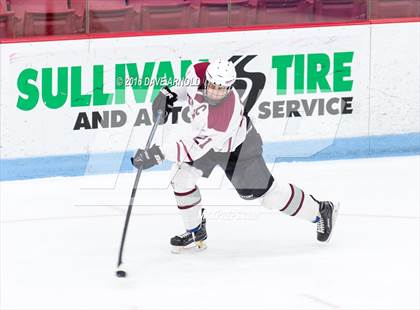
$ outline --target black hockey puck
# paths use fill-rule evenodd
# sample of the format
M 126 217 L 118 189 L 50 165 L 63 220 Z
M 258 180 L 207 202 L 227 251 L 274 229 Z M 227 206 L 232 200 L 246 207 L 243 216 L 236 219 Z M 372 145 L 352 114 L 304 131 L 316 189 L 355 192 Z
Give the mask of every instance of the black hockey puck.
M 116 272 L 116 276 L 120 278 L 125 278 L 126 276 L 126 272 L 123 270 L 117 270 Z

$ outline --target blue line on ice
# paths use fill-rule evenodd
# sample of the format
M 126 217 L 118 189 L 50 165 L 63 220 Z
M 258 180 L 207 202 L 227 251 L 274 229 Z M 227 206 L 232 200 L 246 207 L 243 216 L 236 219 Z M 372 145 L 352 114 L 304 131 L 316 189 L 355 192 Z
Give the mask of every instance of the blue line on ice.
M 342 138 L 326 140 L 312 140 L 273 142 L 264 143 L 264 156 L 267 162 L 314 161 L 340 159 L 350 159 L 370 157 L 401 156 L 420 154 L 420 132 L 405 134 L 363 137 Z M 105 153 L 79 154 L 56 156 L 32 157 L 0 160 L 0 181 L 50 177 L 57 176 L 81 176 L 87 174 L 102 174 L 134 171 L 129 160 L 134 150 L 130 150 L 124 153 Z M 166 162 L 153 169 L 157 170 L 164 170 L 169 169 L 171 162 Z M 93 164 L 88 167 L 88 163 Z

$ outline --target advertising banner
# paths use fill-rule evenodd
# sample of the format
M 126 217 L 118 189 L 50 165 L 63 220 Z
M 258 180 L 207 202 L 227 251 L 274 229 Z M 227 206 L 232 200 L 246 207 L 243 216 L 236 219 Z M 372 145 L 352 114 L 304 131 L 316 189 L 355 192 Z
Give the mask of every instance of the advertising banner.
M 396 109 L 392 100 L 383 101 L 378 115 L 372 117 L 370 84 L 375 85 L 375 97 L 379 88 L 391 92 L 393 96 L 404 95 L 406 107 L 418 106 L 419 91 L 400 94 L 398 88 L 382 84 L 376 77 L 388 74 L 391 68 L 382 67 L 381 50 L 386 49 L 381 38 L 371 38 L 371 25 L 349 26 L 268 30 L 236 32 L 151 36 L 7 44 L 1 46 L 1 159 L 6 160 L 68 156 L 62 162 L 71 165 L 72 157 L 83 156 L 83 161 L 99 153 L 102 162 L 111 156 L 116 164 L 110 171 L 118 170 L 126 152 L 144 145 L 152 124 L 151 103 L 162 85 L 180 86 L 190 64 L 219 58 L 230 59 L 235 65 L 238 77 L 234 86 L 240 94 L 245 108 L 265 142 L 267 155 L 271 161 L 281 158 L 308 158 L 345 139 L 369 137 L 371 131 L 383 135 L 394 134 L 394 129 L 381 124 L 381 115 L 387 115 L 386 121 L 404 116 L 404 111 Z M 178 102 L 174 112 L 160 128 L 156 138 L 159 143 L 188 129 L 189 111 L 187 102 Z M 418 109 L 398 132 L 409 133 L 418 131 Z M 389 54 L 386 62 L 401 75 L 410 68 L 398 67 L 395 61 L 404 56 Z M 409 88 L 420 79 L 418 65 L 405 85 Z M 403 25 L 415 35 L 418 23 Z M 413 60 L 419 49 L 418 43 L 411 52 Z M 372 120 L 382 129 L 369 128 Z

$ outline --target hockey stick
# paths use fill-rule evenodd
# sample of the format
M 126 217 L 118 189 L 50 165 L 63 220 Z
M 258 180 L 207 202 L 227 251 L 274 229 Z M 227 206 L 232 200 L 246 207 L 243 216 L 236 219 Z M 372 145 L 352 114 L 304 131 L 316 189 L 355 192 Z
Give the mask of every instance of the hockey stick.
M 134 201 L 138 185 L 143 169 L 143 167 L 140 167 L 137 172 L 136 176 L 132 190 L 129 204 L 126 215 L 124 227 L 121 242 L 119 251 L 119 255 L 116 274 L 117 277 L 126 277 L 126 272 L 123 267 L 122 259 L 125 241 L 126 236 L 129 222 Z M 157 127 L 160 122 L 161 117 L 163 113 L 161 110 L 158 110 L 156 119 L 146 144 L 145 150 L 149 149 L 155 134 Z

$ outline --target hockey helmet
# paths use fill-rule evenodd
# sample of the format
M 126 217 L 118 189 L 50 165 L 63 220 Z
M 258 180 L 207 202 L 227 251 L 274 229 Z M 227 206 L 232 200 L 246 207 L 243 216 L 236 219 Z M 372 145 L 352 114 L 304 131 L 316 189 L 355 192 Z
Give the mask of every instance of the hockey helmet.
M 213 106 L 216 106 L 221 103 L 223 99 L 227 96 L 232 89 L 234 83 L 236 79 L 236 72 L 234 64 L 230 61 L 223 60 L 221 59 L 217 59 L 209 64 L 206 71 L 206 79 L 204 87 L 204 94 L 209 104 Z

